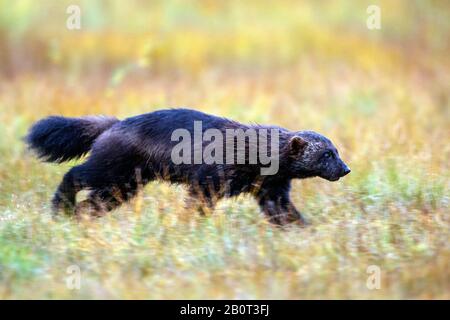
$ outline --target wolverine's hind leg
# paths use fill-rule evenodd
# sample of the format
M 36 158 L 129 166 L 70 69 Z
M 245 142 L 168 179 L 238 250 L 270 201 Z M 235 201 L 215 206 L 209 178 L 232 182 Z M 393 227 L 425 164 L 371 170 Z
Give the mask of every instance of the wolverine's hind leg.
M 146 167 L 146 159 L 133 144 L 130 144 L 128 140 L 124 139 L 120 132 L 113 133 L 104 136 L 100 136 L 93 145 L 90 156 L 84 164 L 80 166 L 74 178 L 68 180 L 80 181 L 80 186 L 91 191 L 87 200 L 80 202 L 75 209 L 75 213 L 78 215 L 87 210 L 92 215 L 99 216 L 118 207 L 124 202 L 135 196 L 139 187 L 145 185 L 153 177 L 150 170 Z M 75 202 L 75 193 L 72 192 L 70 199 L 72 206 Z
M 218 199 L 215 195 L 208 192 L 204 192 L 196 188 L 191 188 L 188 193 L 188 195 L 185 201 L 186 208 L 196 211 L 202 216 L 206 216 L 212 213 L 214 209 Z
M 99 217 L 103 216 L 108 212 L 120 206 L 122 201 L 118 200 L 121 198 L 116 198 L 114 194 L 109 192 L 108 190 L 97 190 L 91 192 L 86 200 L 84 200 L 78 203 L 75 208 L 75 217 L 80 218 L 85 215 L 92 217 Z
M 71 168 L 66 174 L 65 174 L 53 197 L 52 202 L 52 207 L 54 215 L 62 210 L 68 213 L 72 213 L 75 206 L 76 198 L 76 193 L 83 189 L 84 184 L 82 180 L 80 172 L 82 169 L 82 165 Z
M 120 196 L 107 188 L 103 189 L 91 191 L 87 199 L 80 202 L 76 205 L 75 210 L 75 214 L 77 218 L 81 218 L 81 216 L 85 214 L 92 217 L 100 217 L 104 215 L 108 212 L 120 206 L 122 202 Z
M 117 185 L 95 190 L 92 190 L 87 199 L 81 202 L 76 205 L 75 213 L 79 218 L 84 214 L 95 217 L 100 217 L 106 214 L 106 213 L 115 209 L 135 196 L 138 191 L 140 186 L 135 183 L 129 183 L 122 185 Z

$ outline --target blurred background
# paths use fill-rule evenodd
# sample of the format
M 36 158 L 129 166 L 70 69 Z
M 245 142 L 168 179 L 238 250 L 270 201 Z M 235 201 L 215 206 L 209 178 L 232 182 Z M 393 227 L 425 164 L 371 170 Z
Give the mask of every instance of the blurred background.
M 184 1 L 50 1 L 0 1 L 0 298 L 288 298 L 450 298 L 449 197 L 449 163 L 450 6 L 448 1 L 254 1 Z M 38 163 L 25 149 L 20 140 L 32 122 L 51 114 L 70 116 L 105 114 L 122 118 L 162 108 L 185 106 L 242 121 L 280 125 L 293 130 L 317 130 L 332 139 L 353 173 L 335 185 L 316 179 L 295 183 L 292 197 L 313 225 L 309 230 L 278 231 L 265 224 L 255 204 L 247 198 L 224 202 L 210 220 L 182 213 L 184 189 L 157 184 L 148 187 L 137 201 L 98 222 L 79 225 L 69 220 L 55 224 L 50 218 L 48 201 L 62 174 L 74 163 L 58 166 Z M 81 290 L 69 290 L 65 282 L 67 266 L 75 264 L 83 271 Z M 366 288 L 367 266 L 374 264 L 381 267 L 383 277 L 380 291 Z M 374 3 L 381 9 L 381 29 L 370 30 L 366 24 L 370 14 L 365 10 Z M 79 29 L 67 29 L 68 7 L 75 4 L 81 9 Z

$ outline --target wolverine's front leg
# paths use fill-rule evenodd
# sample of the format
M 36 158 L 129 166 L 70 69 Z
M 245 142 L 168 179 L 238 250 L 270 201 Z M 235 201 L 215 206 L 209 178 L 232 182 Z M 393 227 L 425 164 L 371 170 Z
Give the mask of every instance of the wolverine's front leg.
M 275 196 L 264 197 L 259 199 L 259 204 L 262 210 L 267 217 L 270 222 L 277 225 L 284 225 L 295 222 L 303 226 L 307 224 L 305 220 L 295 207 L 290 200 L 288 196 L 279 195 Z
M 216 202 L 215 197 L 206 192 L 202 192 L 199 190 L 192 188 L 189 192 L 185 202 L 187 208 L 199 212 L 201 216 L 205 216 L 211 214 L 214 209 Z
M 301 214 L 296 208 L 294 204 L 289 199 L 288 204 L 287 204 L 285 209 L 288 213 L 287 215 L 288 219 L 288 223 L 295 222 L 302 226 L 306 226 L 309 224 L 308 223 Z

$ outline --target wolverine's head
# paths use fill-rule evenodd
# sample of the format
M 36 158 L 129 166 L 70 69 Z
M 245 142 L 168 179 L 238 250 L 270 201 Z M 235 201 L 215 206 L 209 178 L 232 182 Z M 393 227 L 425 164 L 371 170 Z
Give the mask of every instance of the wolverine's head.
M 341 159 L 336 148 L 329 139 L 313 131 L 301 131 L 295 133 L 290 139 L 288 143 L 288 151 L 290 160 L 289 169 L 292 175 L 299 178 L 304 178 L 317 176 L 331 181 L 335 181 L 351 172 L 351 170 Z

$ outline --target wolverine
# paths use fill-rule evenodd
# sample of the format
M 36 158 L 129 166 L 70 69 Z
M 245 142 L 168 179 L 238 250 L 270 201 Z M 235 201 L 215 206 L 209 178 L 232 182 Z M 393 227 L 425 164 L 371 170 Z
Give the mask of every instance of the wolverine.
M 121 121 L 113 117 L 99 116 L 89 116 L 74 118 L 51 116 L 36 122 L 30 129 L 24 140 L 42 161 L 59 163 L 82 157 L 89 153 L 85 162 L 73 167 L 65 174 L 52 199 L 52 207 L 55 214 L 61 211 L 79 216 L 84 213 L 99 217 L 134 197 L 143 186 L 152 181 L 159 180 L 186 185 L 188 190 L 187 204 L 203 214 L 212 211 L 218 200 L 225 197 L 233 197 L 245 193 L 252 194 L 270 223 L 281 225 L 296 222 L 303 226 L 307 223 L 291 201 L 289 194 L 292 180 L 319 177 L 333 182 L 350 173 L 349 167 L 342 161 L 336 148 L 327 137 L 312 131 L 290 131 L 279 126 L 248 125 L 224 118 L 185 108 L 160 110 L 128 118 Z M 264 173 L 263 169 L 268 166 L 267 155 L 276 162 L 275 171 Z M 87 199 L 76 203 L 76 194 L 82 190 L 90 190 Z M 197 150 L 210 148 L 213 143 L 215 147 L 205 159 L 205 152 L 196 158 Z M 199 131 L 209 138 L 188 140 Z M 184 149 L 181 143 L 180 131 L 187 134 L 183 137 Z M 242 134 L 228 135 L 230 129 Z

